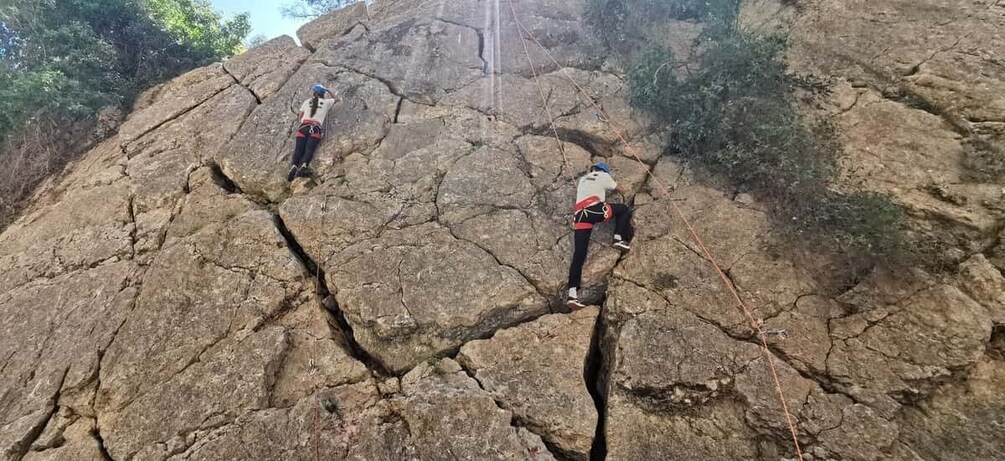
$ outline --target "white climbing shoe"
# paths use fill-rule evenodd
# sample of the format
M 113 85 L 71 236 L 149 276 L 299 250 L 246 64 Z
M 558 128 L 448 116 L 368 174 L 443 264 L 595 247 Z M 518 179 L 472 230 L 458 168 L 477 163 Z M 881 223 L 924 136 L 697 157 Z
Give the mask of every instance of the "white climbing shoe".
M 567 305 L 570 309 L 575 310 L 581 309 L 586 307 L 586 305 L 579 301 L 578 298 L 572 297 L 567 298 Z

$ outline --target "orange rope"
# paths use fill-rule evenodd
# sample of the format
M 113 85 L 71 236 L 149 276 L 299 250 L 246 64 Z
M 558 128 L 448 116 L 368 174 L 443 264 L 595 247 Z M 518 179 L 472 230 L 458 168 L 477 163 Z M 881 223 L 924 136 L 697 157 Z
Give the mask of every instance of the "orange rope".
M 752 327 L 756 331 L 762 345 L 762 351 L 769 365 L 774 382 L 791 434 L 794 446 L 800 461 L 804 459 L 798 439 L 798 431 L 787 404 L 774 361 L 762 329 L 742 299 L 739 294 L 684 213 L 676 202 L 671 200 L 671 204 L 676 213 L 684 223 L 692 237 L 727 288 Z M 667 198 L 672 198 L 669 190 L 652 172 L 621 132 L 621 127 L 596 103 L 591 95 L 577 83 L 574 78 L 566 73 L 565 69 L 543 45 L 517 19 L 512 0 L 508 0 L 511 9 L 514 9 L 514 18 L 518 27 L 533 41 L 562 72 L 565 77 L 584 95 L 591 104 L 614 128 L 615 133 L 632 155 L 643 167 L 647 173 L 656 183 Z

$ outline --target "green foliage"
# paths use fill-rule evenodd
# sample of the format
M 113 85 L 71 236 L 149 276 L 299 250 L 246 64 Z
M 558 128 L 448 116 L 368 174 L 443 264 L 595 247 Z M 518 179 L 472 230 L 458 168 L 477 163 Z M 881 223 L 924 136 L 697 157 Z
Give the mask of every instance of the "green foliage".
M 95 113 L 104 106 L 129 104 L 140 91 L 193 68 L 211 63 L 239 51 L 250 28 L 246 14 L 225 21 L 203 0 L 19 0 L 0 3 L 0 169 L 4 175 L 0 192 L 0 225 L 8 222 L 37 184 L 85 150 L 89 144 Z
M 294 0 L 293 3 L 287 5 L 282 9 L 282 13 L 285 17 L 301 19 L 306 18 L 316 18 L 329 12 L 345 7 L 363 0 Z
M 191 46 L 194 50 L 207 56 L 217 58 L 238 53 L 242 50 L 243 40 L 251 30 L 248 13 L 239 14 L 228 20 L 222 20 L 206 0 L 147 0 L 151 17 L 165 29 L 182 42 Z
M 73 118 L 89 116 L 104 105 L 127 103 L 141 90 L 195 67 L 213 62 L 238 51 L 250 28 L 246 14 L 224 21 L 202 0 L 24 0 L 0 8 L 0 67 L 5 83 L 2 90 L 4 113 L 0 115 L 0 141 L 40 110 L 45 109 Z
M 700 20 L 710 23 L 725 24 L 732 23 L 738 15 L 740 0 L 588 0 L 585 12 L 585 20 L 593 32 L 605 45 L 609 50 L 624 53 L 635 52 L 639 45 L 651 42 L 652 29 L 664 25 L 671 20 Z
M 801 195 L 793 197 L 787 202 L 776 201 L 775 217 L 780 228 L 791 241 L 813 251 L 829 254 L 841 259 L 842 275 L 852 280 L 858 279 L 876 265 L 897 265 L 917 256 L 907 246 L 907 238 L 903 229 L 905 214 L 903 209 L 884 194 L 865 192 L 842 193 L 830 190 L 821 183 L 806 188 Z
M 700 62 L 700 70 L 693 78 L 681 79 L 673 74 L 674 57 L 666 50 L 653 50 L 644 54 L 630 73 L 632 105 L 655 114 L 674 127 L 674 149 L 684 157 L 695 160 L 717 173 L 726 175 L 739 185 L 749 187 L 757 184 L 788 185 L 797 179 L 819 181 L 828 177 L 834 169 L 835 156 L 820 153 L 835 151 L 836 145 L 827 142 L 826 127 L 805 128 L 795 110 L 793 93 L 799 82 L 786 73 L 785 64 L 778 57 L 785 44 L 781 40 L 736 34 L 712 42 Z
M 665 49 L 652 49 L 640 55 L 629 74 L 631 104 L 648 112 L 671 129 L 672 136 L 668 150 L 709 172 L 728 180 L 734 187 L 756 193 L 773 206 L 772 214 L 784 234 L 811 249 L 828 252 L 845 260 L 845 269 L 855 272 L 900 258 L 903 252 L 901 230 L 903 211 L 885 196 L 867 193 L 841 193 L 828 188 L 828 182 L 835 172 L 840 146 L 830 125 L 810 120 L 796 112 L 796 90 L 819 90 L 817 83 L 787 73 L 787 67 L 781 57 L 786 45 L 784 39 L 744 34 L 730 23 L 717 22 L 710 25 L 700 39 L 703 49 L 696 71 L 686 76 L 678 75 L 675 57 Z
M 5 83 L 0 86 L 0 133 L 6 134 L 15 130 L 26 120 L 45 107 L 51 96 L 60 93 L 68 86 L 68 82 L 64 75 L 57 71 L 39 71 L 16 73 L 5 70 L 0 72 L 0 80 Z
M 625 27 L 629 20 L 629 12 L 627 3 L 623 1 L 611 0 L 588 0 L 584 19 L 594 33 L 605 45 L 609 50 L 624 50 L 628 44 L 640 38 L 636 28 Z

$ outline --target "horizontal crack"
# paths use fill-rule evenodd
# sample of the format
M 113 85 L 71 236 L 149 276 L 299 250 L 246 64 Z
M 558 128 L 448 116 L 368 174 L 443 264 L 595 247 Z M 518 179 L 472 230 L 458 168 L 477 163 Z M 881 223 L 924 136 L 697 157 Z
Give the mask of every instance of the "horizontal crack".
M 152 132 L 156 131 L 163 126 L 188 114 L 198 108 L 203 104 L 229 89 L 234 85 L 231 85 L 223 88 L 213 93 L 205 98 L 195 103 L 190 107 L 177 114 L 162 121 L 136 135 L 129 141 L 121 144 L 122 148 L 124 149 Z

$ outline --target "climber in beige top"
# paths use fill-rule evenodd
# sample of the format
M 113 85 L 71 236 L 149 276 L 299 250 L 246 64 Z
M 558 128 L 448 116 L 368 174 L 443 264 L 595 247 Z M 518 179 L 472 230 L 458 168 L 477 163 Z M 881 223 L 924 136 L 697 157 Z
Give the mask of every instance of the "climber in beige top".
M 291 181 L 298 176 L 309 176 L 309 164 L 317 147 L 324 135 L 324 123 L 329 110 L 342 99 L 318 83 L 312 88 L 313 96 L 302 104 L 298 114 L 300 125 L 296 132 L 296 146 L 291 169 L 286 180 Z M 323 98 L 327 94 L 332 98 Z
M 624 252 L 630 251 L 630 243 L 634 236 L 632 221 L 632 210 L 624 204 L 612 204 L 606 202 L 607 191 L 615 191 L 624 196 L 625 190 L 618 185 L 611 175 L 609 166 L 603 162 L 599 162 L 592 166 L 590 171 L 578 181 L 576 200 L 574 207 L 573 232 L 574 246 L 572 260 L 569 272 L 567 306 L 574 310 L 586 307 L 579 299 L 578 292 L 582 279 L 582 271 L 586 260 L 589 243 L 594 225 L 611 220 L 615 220 L 615 230 L 613 247 Z

